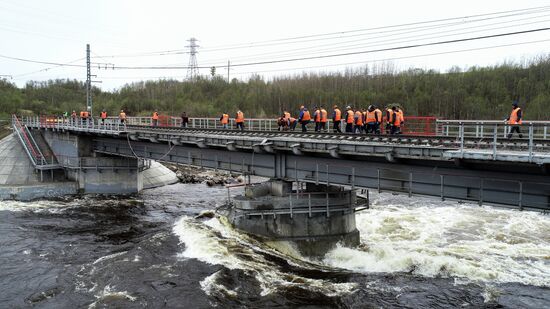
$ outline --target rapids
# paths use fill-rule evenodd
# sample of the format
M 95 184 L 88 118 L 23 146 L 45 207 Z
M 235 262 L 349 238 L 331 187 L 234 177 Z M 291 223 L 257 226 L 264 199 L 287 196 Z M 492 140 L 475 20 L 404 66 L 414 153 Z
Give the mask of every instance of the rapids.
M 266 242 L 233 229 L 222 217 L 195 219 L 200 212 L 214 209 L 224 203 L 228 191 L 220 187 L 210 188 L 203 184 L 177 184 L 149 190 L 137 196 L 122 198 L 103 196 L 26 203 L 6 201 L 0 203 L 0 308 L 31 307 L 50 308 L 75 307 L 93 308 L 118 307 L 132 308 L 157 307 L 208 308 L 214 306 L 222 308 L 311 306 L 328 308 L 383 307 L 406 308 L 431 307 L 444 308 L 465 307 L 550 308 L 550 216 L 539 213 L 504 209 L 388 194 L 372 195 L 372 208 L 357 214 L 357 226 L 361 234 L 361 245 L 357 248 L 337 247 L 318 260 L 303 258 L 289 242 Z

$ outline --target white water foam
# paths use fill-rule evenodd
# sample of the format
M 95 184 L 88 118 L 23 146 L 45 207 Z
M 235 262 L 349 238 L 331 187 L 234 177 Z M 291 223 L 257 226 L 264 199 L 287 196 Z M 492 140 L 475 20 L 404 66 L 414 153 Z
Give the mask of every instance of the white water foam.
M 203 222 L 198 221 L 190 217 L 183 217 L 175 223 L 174 232 L 185 245 L 185 250 L 178 255 L 183 258 L 193 258 L 214 265 L 222 265 L 229 269 L 240 269 L 252 272 L 260 283 L 261 295 L 267 295 L 282 287 L 295 286 L 301 288 L 318 291 L 330 296 L 351 292 L 357 286 L 352 283 L 334 283 L 323 280 L 314 280 L 283 272 L 278 265 L 271 261 L 266 260 L 262 252 L 279 256 L 286 259 L 293 259 L 285 256 L 257 241 L 231 228 L 223 219 L 213 218 Z M 201 285 L 205 293 L 212 293 L 212 288 L 231 295 L 231 290 L 217 285 L 216 273 L 202 280 Z M 308 262 L 293 261 L 305 268 L 309 268 Z
M 459 277 L 474 281 L 493 282 L 514 282 L 539 286 L 550 286 L 550 217 L 544 214 L 470 205 L 460 205 L 450 202 L 435 202 L 431 199 L 412 199 L 383 193 L 376 199 L 372 209 L 357 214 L 356 221 L 357 227 L 361 234 L 361 246 L 357 248 L 338 247 L 327 254 L 324 259 L 325 265 L 361 272 L 409 272 L 428 277 Z
M 90 309 L 96 308 L 98 302 L 107 300 L 112 299 L 114 300 L 119 299 L 125 299 L 129 300 L 133 302 L 137 300 L 137 297 L 135 297 L 131 295 L 126 291 L 114 291 L 114 289 L 109 285 L 107 285 L 99 294 L 94 296 L 98 299 L 87 307 Z

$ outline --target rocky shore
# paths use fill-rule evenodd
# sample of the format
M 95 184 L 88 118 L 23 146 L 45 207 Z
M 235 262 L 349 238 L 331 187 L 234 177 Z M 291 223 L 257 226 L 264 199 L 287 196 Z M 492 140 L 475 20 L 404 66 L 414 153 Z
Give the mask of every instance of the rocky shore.
M 192 166 L 168 164 L 163 164 L 167 167 L 174 172 L 181 183 L 204 183 L 210 186 L 240 183 L 244 181 L 243 177 L 238 175 L 232 174 L 226 171 L 215 171 L 210 169 L 200 168 Z

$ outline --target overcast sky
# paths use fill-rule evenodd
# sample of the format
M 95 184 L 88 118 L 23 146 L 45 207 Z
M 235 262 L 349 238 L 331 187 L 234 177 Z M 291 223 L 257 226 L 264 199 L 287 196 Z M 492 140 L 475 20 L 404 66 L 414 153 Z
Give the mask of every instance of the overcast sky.
M 92 52 L 93 72 L 102 83 L 95 85 L 109 91 L 132 81 L 165 78 L 186 79 L 189 60 L 188 38 L 198 38 L 197 64 L 204 67 L 216 66 L 217 73 L 227 77 L 227 61 L 231 62 L 229 77 L 246 80 L 253 72 L 268 78 L 276 76 L 309 72 L 326 72 L 343 71 L 347 67 L 388 64 L 396 70 L 412 68 L 434 69 L 443 72 L 454 66 L 462 67 L 495 65 L 507 61 L 520 62 L 550 52 L 550 31 L 546 30 L 487 39 L 402 49 L 406 46 L 540 29 L 550 28 L 550 4 L 549 0 L 499 1 L 394 1 L 305 1 L 301 0 L 255 1 L 174 1 L 98 0 L 94 1 L 72 0 L 0 0 L 0 75 L 5 75 L 21 87 L 29 80 L 45 80 L 59 78 L 86 80 L 85 59 L 85 47 L 89 42 Z M 177 67 L 173 69 L 120 69 L 124 67 L 153 67 L 157 66 Z M 73 67 L 21 61 L 27 60 L 77 65 Z M 200 74 L 209 75 L 210 69 L 200 69 Z M 372 51 L 389 48 L 398 48 L 390 51 Z M 324 58 L 302 59 L 320 56 Z M 350 53 L 354 55 L 333 56 Z M 259 62 L 263 64 L 245 65 Z

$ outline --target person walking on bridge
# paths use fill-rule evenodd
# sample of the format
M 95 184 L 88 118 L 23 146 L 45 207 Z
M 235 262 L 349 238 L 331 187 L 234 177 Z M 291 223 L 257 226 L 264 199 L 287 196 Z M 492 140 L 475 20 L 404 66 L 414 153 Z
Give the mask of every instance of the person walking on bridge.
M 336 133 L 340 133 L 342 132 L 340 126 L 341 125 L 342 113 L 340 109 L 339 109 L 337 105 L 334 105 L 333 108 L 332 118 L 333 122 L 333 132 Z
M 107 113 L 104 108 L 100 114 L 100 118 L 101 118 L 102 125 L 105 125 L 105 121 L 107 118 Z
M 350 106 L 347 106 L 346 109 L 346 116 L 345 121 L 346 119 L 346 125 L 345 132 L 348 133 L 353 133 L 354 115 L 354 113 Z
M 513 101 L 512 106 L 512 110 L 509 117 L 505 120 L 511 127 L 510 131 L 507 136 L 508 139 L 512 138 L 514 132 L 517 132 L 520 138 L 522 138 L 522 134 L 520 131 L 520 127 L 518 126 L 522 124 L 522 111 L 520 107 L 518 107 L 518 103 L 517 101 Z
M 189 120 L 189 119 L 185 111 L 181 114 L 181 123 L 182 121 L 181 127 L 183 128 L 187 128 Z
M 242 131 L 244 131 L 244 121 L 245 121 L 244 117 L 244 113 L 240 110 L 238 110 L 236 114 L 235 121 L 237 129 L 239 129 Z
M 124 111 L 125 110 L 121 110 L 119 114 L 119 116 L 120 124 L 125 126 L 126 114 Z
M 328 120 L 328 114 L 326 110 L 323 106 L 320 106 L 320 120 L 319 131 L 327 132 L 327 127 L 326 125 Z
M 319 131 L 320 127 L 321 115 L 320 110 L 318 106 L 315 106 L 314 110 L 313 117 L 315 123 L 315 127 L 314 131 L 317 132 Z
M 311 116 L 308 110 L 303 105 L 300 107 L 300 111 L 299 115 L 298 120 L 302 126 L 302 132 L 307 132 L 307 126 L 309 123 L 311 119 Z
M 223 129 L 227 129 L 228 128 L 229 118 L 229 114 L 225 113 L 223 113 L 219 119 Z
M 385 133 L 390 135 L 393 130 L 392 128 L 393 126 L 393 117 L 394 111 L 392 107 L 388 105 L 386 109 L 386 116 L 385 114 L 386 120 Z
M 374 107 L 374 112 L 376 117 L 376 121 L 374 129 L 375 129 L 375 133 L 379 135 L 381 132 L 380 125 L 381 127 L 382 119 L 382 111 L 378 108 L 376 106 L 372 106 Z
M 378 116 L 375 111 L 374 105 L 370 105 L 367 110 L 366 113 L 365 119 L 366 127 L 366 134 L 373 133 L 377 132 L 376 131 L 376 124 L 378 121 Z
M 359 134 L 361 134 L 363 131 L 363 114 L 359 108 L 355 111 L 354 118 L 354 122 L 355 126 L 354 129 L 354 133 Z
M 155 110 L 152 116 L 152 124 L 154 127 L 158 126 L 159 115 L 157 110 Z
M 75 110 L 73 110 L 71 114 L 71 125 L 74 126 L 76 124 L 77 120 L 77 114 Z
M 392 109 L 393 113 L 392 114 L 392 121 L 391 134 L 401 134 L 401 128 L 404 123 L 404 119 L 403 112 L 397 106 L 393 106 Z

